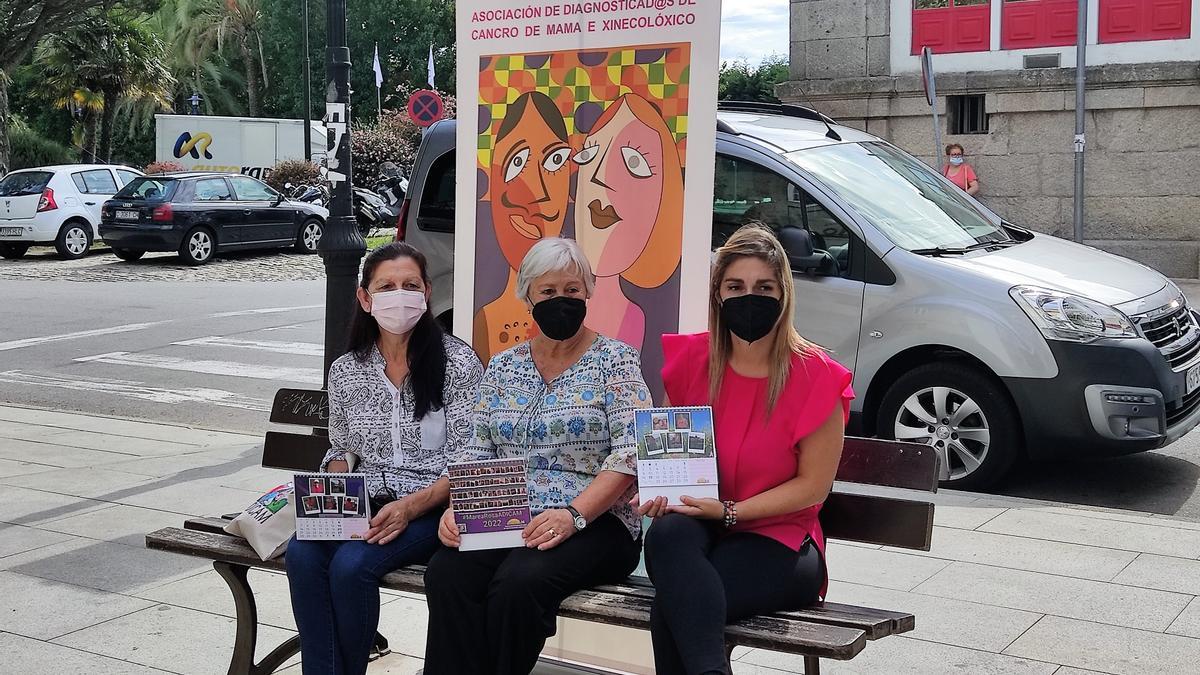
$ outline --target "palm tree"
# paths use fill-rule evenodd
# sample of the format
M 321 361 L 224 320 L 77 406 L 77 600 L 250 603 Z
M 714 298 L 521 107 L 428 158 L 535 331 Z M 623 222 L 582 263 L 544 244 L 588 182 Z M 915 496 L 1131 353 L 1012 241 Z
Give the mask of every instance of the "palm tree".
M 103 105 L 100 118 L 98 154 L 102 161 L 110 160 L 113 125 L 116 111 L 122 99 L 142 99 L 160 108 L 169 108 L 169 98 L 174 86 L 174 79 L 163 63 L 166 57 L 166 49 L 161 39 L 145 25 L 145 21 L 116 10 L 96 11 L 94 19 L 83 23 L 80 27 L 47 38 L 36 48 L 34 61 L 43 71 L 49 85 L 60 90 L 83 90 L 100 94 Z
M 180 0 L 180 5 L 188 5 L 190 10 L 196 10 L 197 21 L 193 25 L 197 44 L 223 50 L 227 41 L 232 39 L 241 58 L 247 93 L 247 106 L 250 117 L 259 116 L 261 107 L 261 91 L 268 86 L 268 76 L 263 54 L 261 31 L 265 19 L 260 0 Z
M 155 31 L 169 47 L 166 64 L 177 84 L 171 98 L 180 105 L 196 92 L 203 98 L 206 114 L 245 114 L 245 108 L 237 93 L 245 87 L 245 78 L 232 66 L 215 41 L 207 38 L 204 30 L 198 30 L 206 16 L 207 4 L 190 0 L 166 0 L 150 21 Z

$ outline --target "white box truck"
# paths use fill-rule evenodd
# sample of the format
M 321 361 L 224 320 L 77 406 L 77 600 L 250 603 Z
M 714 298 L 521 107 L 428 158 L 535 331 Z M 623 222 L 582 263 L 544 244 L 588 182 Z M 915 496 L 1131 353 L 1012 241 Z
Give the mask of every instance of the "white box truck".
M 187 170 L 204 171 L 235 172 L 263 179 L 280 160 L 303 158 L 303 120 L 191 115 L 156 115 L 156 160 L 180 162 Z M 312 134 L 309 157 L 320 164 L 325 158 L 327 142 L 326 128 L 320 120 L 311 121 Z

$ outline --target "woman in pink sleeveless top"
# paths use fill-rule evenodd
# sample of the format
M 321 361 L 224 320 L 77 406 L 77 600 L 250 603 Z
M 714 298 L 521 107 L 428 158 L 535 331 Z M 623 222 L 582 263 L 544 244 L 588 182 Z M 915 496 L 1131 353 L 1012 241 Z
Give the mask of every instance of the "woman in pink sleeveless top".
M 718 250 L 712 275 L 709 317 L 710 333 L 663 336 L 665 363 L 662 373 L 670 405 L 713 405 L 720 500 L 683 497 L 684 506 L 667 506 L 663 498 L 641 504 L 641 513 L 655 517 L 645 544 L 646 569 L 657 590 L 650 620 L 657 674 L 729 673 L 723 637 L 725 624 L 747 616 L 802 607 L 825 595 L 824 538 L 817 515 L 836 475 L 852 393 L 850 372 L 800 336 L 793 326 L 792 274 L 784 250 L 770 230 L 754 225 L 741 228 Z

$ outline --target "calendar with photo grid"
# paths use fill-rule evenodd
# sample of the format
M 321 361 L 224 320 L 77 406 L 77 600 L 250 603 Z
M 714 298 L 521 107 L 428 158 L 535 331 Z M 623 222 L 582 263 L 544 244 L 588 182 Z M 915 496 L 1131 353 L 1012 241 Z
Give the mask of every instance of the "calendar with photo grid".
M 456 524 L 461 535 L 460 550 L 465 551 L 518 547 L 524 545 L 522 532 L 531 519 L 525 459 L 519 458 L 470 461 L 449 464 L 450 497 Z
M 297 534 L 297 540 L 362 540 L 370 526 L 370 507 L 367 495 L 365 475 L 360 473 L 301 473 L 294 476 Z
M 639 499 L 644 502 L 660 496 L 666 496 L 669 504 L 681 505 L 680 496 L 718 498 L 718 484 L 715 439 L 711 407 L 675 407 L 635 410 L 635 424 L 638 446 L 638 473 Z

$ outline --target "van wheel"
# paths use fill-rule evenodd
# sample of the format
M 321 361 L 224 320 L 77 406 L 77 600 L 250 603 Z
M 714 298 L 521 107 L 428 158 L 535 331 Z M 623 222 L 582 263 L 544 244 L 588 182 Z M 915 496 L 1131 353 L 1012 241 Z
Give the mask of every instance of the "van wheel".
M 62 226 L 54 244 L 60 259 L 73 260 L 81 258 L 87 254 L 92 242 L 91 226 L 81 221 L 69 221 Z
M 138 260 L 144 256 L 145 251 L 141 250 L 123 249 L 113 249 L 113 253 L 119 258 L 125 261 L 133 262 Z
M 321 221 L 315 218 L 310 218 L 303 222 L 298 232 L 295 244 L 295 250 L 301 253 L 312 254 L 317 252 L 318 246 L 323 233 L 323 229 Z
M 19 243 L 5 242 L 0 244 L 0 257 L 11 259 L 18 259 L 23 257 L 27 252 L 31 245 Z
M 179 251 L 179 257 L 185 264 L 196 266 L 206 264 L 213 256 L 216 249 L 216 241 L 212 231 L 205 227 L 197 227 L 188 231 L 182 241 Z
M 991 376 L 962 363 L 939 362 L 919 366 L 900 377 L 885 393 L 879 409 L 876 429 L 881 437 L 925 444 L 933 447 L 939 458 L 939 478 L 942 486 L 957 489 L 979 489 L 991 486 L 1006 474 L 1019 454 L 1021 442 L 1020 425 L 1015 409 L 1003 387 Z

